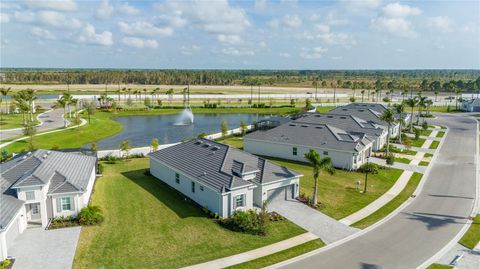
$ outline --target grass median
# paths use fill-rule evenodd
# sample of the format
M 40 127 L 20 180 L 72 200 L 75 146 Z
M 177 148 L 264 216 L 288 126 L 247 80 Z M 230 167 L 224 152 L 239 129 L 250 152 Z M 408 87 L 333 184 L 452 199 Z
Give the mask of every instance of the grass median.
M 468 230 L 459 242 L 462 245 L 470 249 L 473 249 L 480 241 L 480 214 L 478 214 L 474 219 L 469 229 Z
M 370 215 L 363 219 L 350 226 L 363 229 L 377 222 L 385 217 L 396 209 L 408 199 L 413 193 L 417 187 L 423 175 L 415 172 L 411 177 L 405 188 L 393 199 L 385 205 Z

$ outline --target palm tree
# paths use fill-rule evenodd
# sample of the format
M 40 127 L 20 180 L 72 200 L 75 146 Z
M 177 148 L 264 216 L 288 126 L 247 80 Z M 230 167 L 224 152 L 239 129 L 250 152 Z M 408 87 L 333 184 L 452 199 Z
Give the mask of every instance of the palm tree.
M 34 102 L 37 98 L 37 97 L 34 90 L 30 89 L 27 89 L 26 91 L 25 89 L 27 101 L 29 106 L 30 122 L 33 122 L 34 106 Z
M 456 110 L 458 110 L 458 99 L 459 101 L 458 95 L 462 92 L 460 88 L 459 90 L 459 88 L 455 86 L 455 95 L 456 95 L 455 99 L 456 103 L 455 104 Z
M 368 174 L 377 174 L 378 172 L 378 167 L 377 165 L 373 163 L 368 162 L 364 164 L 359 168 L 359 170 L 360 172 L 365 173 L 365 177 L 364 192 L 362 193 L 366 193 L 367 190 Z
M 410 127 L 410 133 L 413 133 L 413 119 L 414 109 L 417 104 L 418 101 L 416 97 L 412 98 L 410 98 L 405 101 L 405 104 L 409 107 L 411 108 Z
M 3 98 L 5 101 L 5 113 L 8 114 L 9 114 L 8 103 L 7 97 L 9 92 L 11 91 L 11 88 L 0 88 L 0 93 L 5 97 Z
M 312 200 L 313 206 L 316 206 L 318 202 L 317 198 L 318 186 L 318 179 L 322 170 L 328 172 L 326 173 L 332 174 L 336 171 L 335 170 L 332 165 L 330 157 L 321 158 L 319 153 L 314 150 L 311 150 L 303 156 L 310 162 L 313 168 L 314 185 L 313 194 Z
M 64 116 L 66 113 L 67 102 L 66 99 L 62 97 L 63 98 L 58 99 L 57 102 L 57 106 L 62 107 L 64 111 Z M 64 119 L 64 126 L 66 129 L 67 125 L 67 120 L 65 116 L 63 117 Z
M 426 107 L 426 113 L 428 117 L 430 114 L 430 106 L 433 105 L 433 101 L 430 99 L 428 99 L 424 102 Z
M 398 116 L 397 122 L 399 123 L 399 127 L 398 138 L 401 145 L 402 142 L 402 127 L 404 126 L 405 122 L 404 117 L 405 105 L 402 103 L 398 104 L 394 104 L 394 108 L 395 112 Z
M 365 90 L 361 90 L 362 98 L 362 104 L 364 101 Z
M 386 109 L 382 114 L 380 117 L 380 119 L 386 122 L 387 122 L 388 126 L 387 135 L 386 156 L 389 156 L 389 144 L 391 129 L 391 124 L 395 122 L 394 113 L 391 109 Z
M 72 117 L 71 112 L 70 103 L 71 105 L 72 101 L 73 98 L 71 94 L 67 92 L 64 92 L 61 98 L 62 99 L 65 101 L 65 105 L 68 111 L 69 116 L 70 118 Z M 103 93 L 102 96 L 104 95 Z
M 27 119 L 26 114 L 28 113 L 29 109 L 26 93 L 25 91 L 21 91 L 16 94 L 13 97 L 17 105 L 17 106 L 21 112 L 23 117 L 23 125 L 26 126 L 27 124 Z
M 419 120 L 421 116 L 422 110 L 422 109 L 426 107 L 426 101 L 429 99 L 426 97 L 421 96 L 420 92 L 419 91 L 418 104 L 418 115 L 416 124 L 418 125 L 419 124 Z
M 439 92 L 440 91 L 436 91 L 434 92 L 435 96 L 435 102 L 437 102 L 437 99 Z
M 312 83 L 312 84 L 315 88 L 315 98 L 316 102 L 318 100 L 317 96 L 318 88 L 318 78 L 315 78 L 313 82 Z
M 143 89 L 144 93 L 144 101 L 147 97 L 147 89 L 145 88 Z

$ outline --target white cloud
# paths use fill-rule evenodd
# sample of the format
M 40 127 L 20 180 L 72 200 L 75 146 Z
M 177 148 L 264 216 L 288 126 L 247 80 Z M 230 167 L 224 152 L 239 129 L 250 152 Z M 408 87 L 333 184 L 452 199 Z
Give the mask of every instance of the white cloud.
M 428 21 L 427 25 L 433 30 L 443 32 L 451 32 L 452 30 L 452 24 L 453 24 L 449 17 L 445 16 L 438 16 L 436 17 L 432 17 L 428 19 Z
M 324 53 L 328 51 L 328 49 L 320 47 L 316 47 L 309 49 L 303 48 L 301 54 L 300 52 L 300 57 L 304 58 L 305 59 L 319 59 Z
M 83 25 L 82 24 L 78 19 L 74 18 L 67 18 L 61 13 L 54 11 L 41 11 L 37 12 L 36 17 L 37 21 L 44 25 L 65 29 L 72 29 L 79 28 Z
M 267 47 L 267 43 L 265 41 L 261 41 L 259 44 L 259 46 L 263 48 Z
M 182 46 L 180 49 L 181 53 L 184 55 L 191 55 L 196 52 L 200 50 L 201 48 L 199 46 L 195 45 L 190 45 L 192 46 Z
M 328 45 L 340 45 L 344 47 L 350 47 L 356 44 L 356 40 L 350 35 L 345 33 L 338 33 L 332 32 L 330 26 L 325 24 L 316 24 L 314 28 L 315 33 L 306 32 L 300 37 L 309 40 L 318 39 L 324 43 Z
M 302 21 L 300 17 L 299 16 L 295 14 L 295 15 L 288 14 L 284 16 L 283 19 L 284 24 L 288 26 L 288 27 L 297 28 L 301 26 L 302 25 Z
M 268 20 L 267 25 L 270 27 L 274 28 L 278 28 L 280 25 L 280 21 L 277 19 L 273 19 L 269 21 Z
M 414 16 L 422 14 L 421 10 L 415 7 L 411 7 L 407 5 L 403 5 L 397 2 L 398 3 L 391 3 L 382 8 L 383 14 L 388 17 L 401 18 L 403 18 L 409 16 Z
M 109 46 L 113 44 L 112 33 L 109 31 L 104 31 L 101 33 L 96 33 L 95 27 L 91 24 L 87 23 L 83 28 L 82 30 L 75 39 L 77 42 L 82 43 L 100 45 L 105 46 Z
M 74 11 L 78 8 L 74 0 L 21 0 L 21 3 L 25 4 L 27 7 L 37 9 L 46 9 L 50 10 L 67 11 Z
M 382 2 L 382 0 L 340 0 L 340 2 L 342 2 L 350 9 L 355 10 L 374 9 L 380 6 Z
M 104 0 L 97 9 L 95 13 L 95 17 L 98 19 L 103 20 L 105 20 L 109 18 L 113 15 L 114 9 L 112 5 L 110 4 L 108 0 Z
M 136 37 L 125 37 L 123 38 L 122 39 L 122 43 L 128 46 L 138 48 L 149 48 L 153 49 L 158 47 L 158 43 L 156 40 L 150 39 L 144 39 Z
M 218 36 L 217 34 L 217 39 L 222 43 L 235 45 L 243 43 L 243 42 L 242 38 L 238 35 L 229 35 L 219 34 Z
M 134 16 L 132 15 L 138 15 L 142 12 L 141 11 L 133 6 L 129 5 L 128 2 L 124 2 L 126 3 L 122 3 L 118 8 L 118 11 L 122 13 L 122 14 Z
M 418 36 L 418 35 L 414 29 L 412 23 L 406 17 L 419 15 L 423 12 L 421 10 L 415 7 L 411 7 L 407 5 L 402 5 L 398 3 L 391 3 L 382 8 L 382 15 L 376 18 L 371 20 L 371 23 L 374 28 L 391 34 L 397 36 L 401 37 L 414 38 Z
M 187 19 L 182 17 L 183 15 L 182 11 L 174 11 L 170 14 L 164 14 L 157 17 L 156 18 L 157 20 L 163 24 L 172 26 L 173 27 L 177 28 L 185 26 L 187 22 Z
M 265 10 L 267 8 L 268 4 L 268 0 L 255 0 L 254 7 L 257 10 Z
M 5 13 L 0 12 L 0 23 L 6 23 L 10 22 L 10 15 Z
M 330 59 L 335 60 L 340 60 L 344 58 L 341 56 L 333 56 L 331 57 L 330 58 Z
M 315 30 L 319 32 L 321 34 L 329 33 L 330 31 L 330 27 L 328 25 L 324 24 L 319 24 L 315 25 Z
M 244 50 L 242 51 L 232 47 L 227 47 L 229 48 L 223 48 L 221 51 L 222 53 L 226 55 L 239 56 L 251 56 L 255 55 L 254 51 L 250 50 Z
M 198 23 L 205 31 L 216 34 L 223 34 L 227 35 L 232 34 L 241 34 L 250 24 L 248 17 L 244 9 L 237 7 L 231 7 L 226 0 L 219 0 L 213 5 L 209 2 L 201 1 L 197 1 L 193 11 L 192 9 L 193 14 L 198 21 Z
M 55 38 L 55 36 L 49 31 L 45 29 L 43 29 L 39 27 L 33 27 L 31 30 L 31 34 L 37 37 L 39 37 L 45 39 L 54 40 Z
M 278 54 L 280 55 L 278 56 L 286 58 L 288 58 L 292 56 L 290 54 L 285 52 L 282 52 Z
M 121 32 L 128 35 L 139 36 L 169 36 L 173 34 L 174 30 L 170 27 L 158 27 L 151 23 L 143 21 L 138 21 L 131 24 L 124 22 L 119 22 L 118 24 Z
M 13 16 L 15 20 L 16 21 L 24 23 L 29 23 L 34 22 L 36 18 L 36 14 L 34 12 L 30 11 L 15 11 Z

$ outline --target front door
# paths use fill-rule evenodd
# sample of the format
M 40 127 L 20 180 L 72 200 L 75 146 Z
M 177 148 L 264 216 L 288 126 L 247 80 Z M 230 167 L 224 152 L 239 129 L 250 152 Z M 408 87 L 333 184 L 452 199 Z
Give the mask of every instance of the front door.
M 27 221 L 36 221 L 41 220 L 40 209 L 40 203 L 33 203 L 31 204 L 27 204 Z

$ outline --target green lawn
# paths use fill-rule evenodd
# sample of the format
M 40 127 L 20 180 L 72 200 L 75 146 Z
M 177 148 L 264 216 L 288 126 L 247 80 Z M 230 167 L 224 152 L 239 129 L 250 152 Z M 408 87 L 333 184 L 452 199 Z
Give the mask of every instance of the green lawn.
M 216 141 L 220 142 L 221 143 L 228 144 L 231 146 L 239 149 L 243 149 L 243 137 L 239 136 L 230 136 L 226 138 L 217 139 Z
M 107 112 L 97 112 L 91 119 L 91 124 L 87 124 L 81 127 L 64 131 L 36 137 L 34 139 L 36 148 L 40 148 L 49 149 L 55 146 L 62 148 L 77 148 L 89 143 L 95 142 L 118 133 L 123 129 L 122 125 L 112 118 L 122 116 L 131 116 L 136 115 L 140 116 L 151 115 L 173 114 L 180 113 L 182 109 L 152 109 L 141 111 L 121 111 L 115 114 Z M 238 113 L 251 113 L 264 114 L 281 115 L 299 112 L 300 108 L 283 107 L 279 108 L 242 108 L 216 109 L 194 108 L 193 113 L 215 114 Z M 16 142 L 6 147 L 9 152 L 20 152 L 28 148 L 28 142 L 26 140 Z M 83 115 L 84 119 L 87 116 Z
M 363 229 L 377 222 L 385 217 L 392 212 L 407 200 L 413 193 L 417 187 L 422 178 L 422 174 L 418 173 L 414 173 L 405 187 L 400 193 L 400 194 L 393 199 L 388 203 L 370 215 L 363 219 L 353 224 L 352 227 Z
M 432 132 L 432 130 L 423 130 L 423 128 L 420 132 L 420 135 L 423 136 L 429 136 Z
M 424 156 L 425 157 L 433 157 L 433 154 L 429 153 L 425 153 Z
M 409 164 L 411 161 L 411 159 L 399 157 L 395 157 L 395 162 L 403 163 L 405 164 Z
M 413 139 L 412 142 L 411 146 L 416 147 L 422 147 L 423 143 L 424 145 L 425 139 L 421 138 L 418 139 Z
M 431 264 L 428 268 L 427 266 L 427 269 L 450 269 L 454 268 L 453 266 L 441 264 L 435 263 Z
M 114 164 L 105 164 L 104 176 L 97 180 L 93 197 L 92 204 L 100 206 L 104 210 L 105 221 L 99 226 L 83 227 L 81 233 L 74 261 L 74 268 L 151 268 L 176 268 L 199 263 L 244 252 L 274 243 L 304 233 L 303 229 L 286 220 L 272 223 L 268 228 L 268 236 L 257 236 L 235 232 L 223 228 L 205 215 L 199 206 L 191 202 L 185 201 L 183 196 L 153 177 L 144 175 L 144 171 L 148 168 L 149 163 L 147 158 L 127 160 Z
M 430 145 L 429 149 L 437 149 L 440 143 L 439 141 L 432 141 L 431 145 Z
M 318 200 L 324 207 L 319 210 L 335 219 L 341 219 L 361 209 L 385 193 L 396 181 L 403 171 L 399 169 L 387 168 L 374 175 L 369 175 L 367 193 L 363 194 L 356 190 L 356 182 L 360 180 L 363 191 L 364 174 L 353 171 L 348 171 L 337 169 L 334 175 L 322 173 L 319 179 Z M 262 156 L 264 157 L 299 172 L 304 175 L 300 180 L 300 191 L 310 196 L 313 192 L 314 181 L 311 166 L 305 163 L 273 158 Z M 242 147 L 243 143 L 236 137 L 229 137 L 220 141 L 235 147 Z
M 21 114 L 3 114 L 0 121 L 0 129 L 2 130 L 18 128 L 23 128 L 23 115 Z M 35 118 L 39 115 L 38 114 L 34 114 L 34 123 L 35 125 L 39 124 L 39 121 Z
M 324 246 L 324 243 L 319 239 L 313 240 L 303 244 L 281 251 L 270 255 L 247 262 L 243 263 L 233 266 L 226 268 L 233 269 L 254 269 L 261 268 L 284 261 L 289 259 L 303 254 L 314 250 L 320 248 Z
M 429 162 L 425 161 L 421 161 L 419 164 L 419 166 L 428 166 L 429 164 Z
M 333 106 L 328 106 L 322 107 L 324 106 L 320 106 L 316 108 L 316 111 L 320 113 L 325 113 L 329 112 L 334 109 L 336 108 Z
M 446 134 L 445 133 L 444 131 L 439 131 L 436 136 L 437 137 L 441 138 L 442 137 Z
M 466 247 L 470 249 L 473 249 L 480 241 L 480 214 L 478 214 L 475 218 L 467 232 L 465 234 L 459 242 L 461 244 Z

